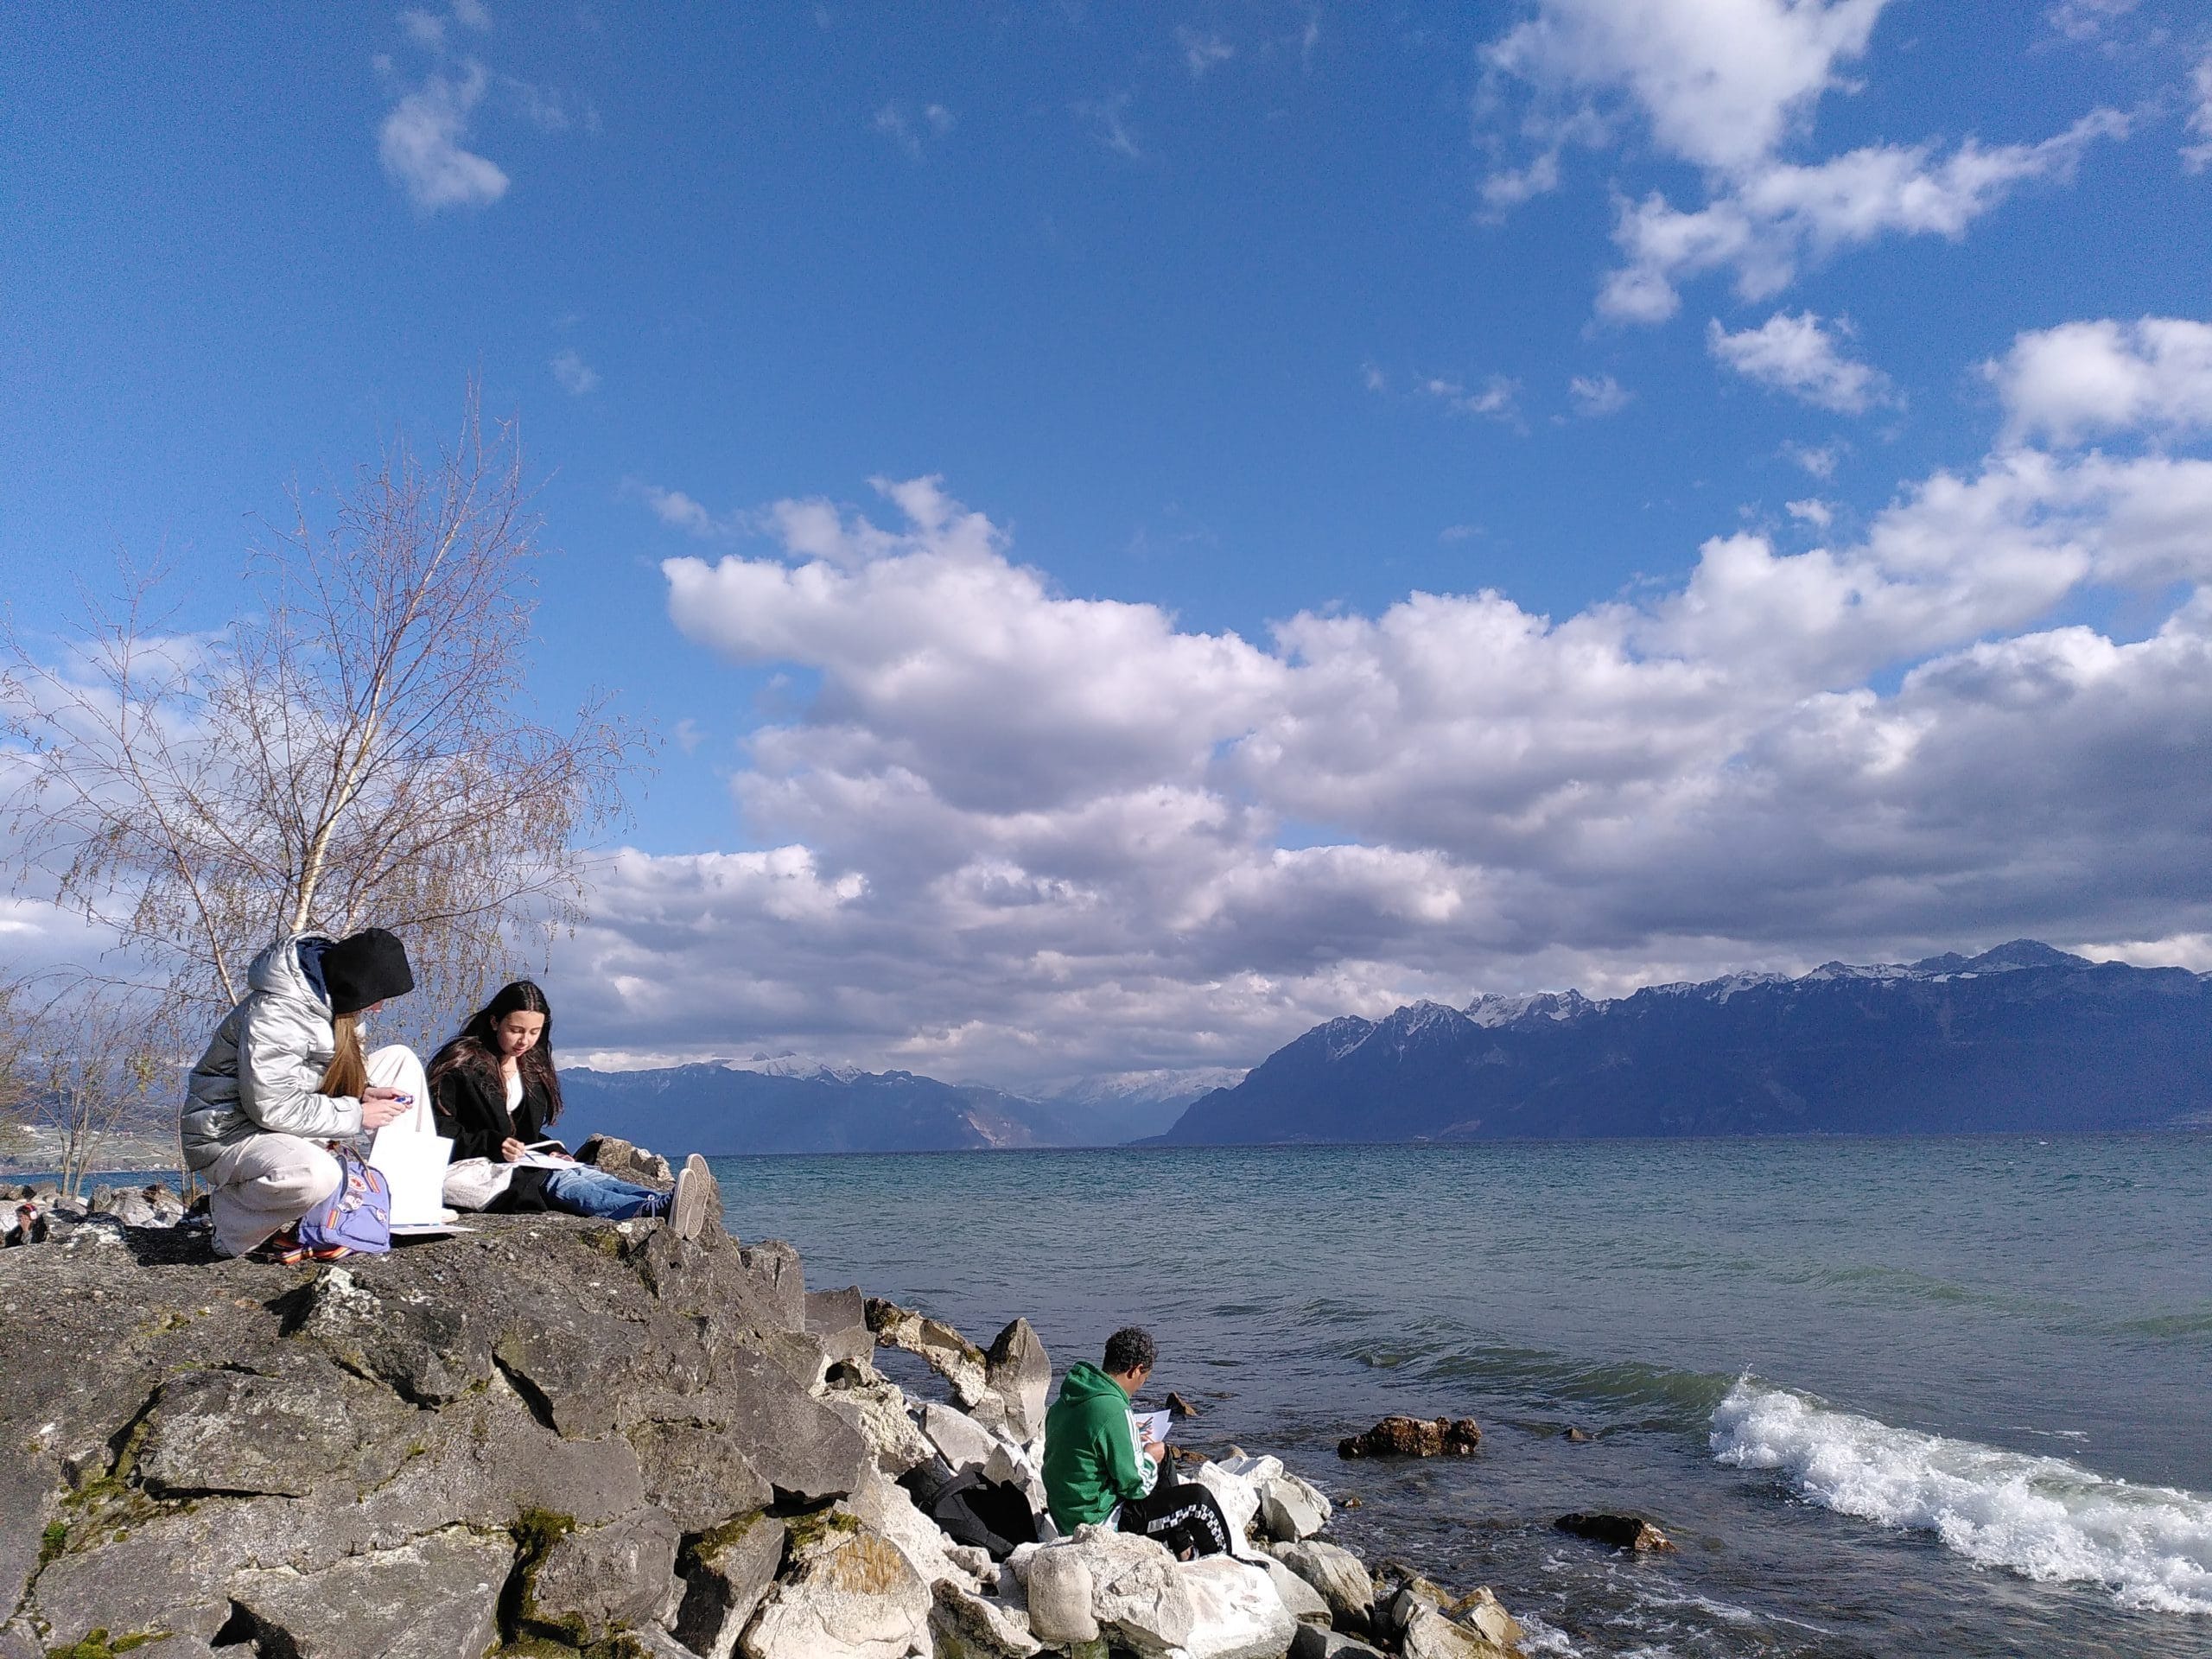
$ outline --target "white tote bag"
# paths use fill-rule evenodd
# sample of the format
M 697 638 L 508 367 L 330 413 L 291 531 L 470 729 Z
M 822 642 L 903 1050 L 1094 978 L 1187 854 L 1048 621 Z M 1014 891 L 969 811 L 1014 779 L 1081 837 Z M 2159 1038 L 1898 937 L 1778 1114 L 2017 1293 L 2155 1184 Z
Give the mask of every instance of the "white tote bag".
M 515 1166 L 483 1158 L 471 1158 L 453 1162 L 443 1173 L 442 1194 L 445 1204 L 457 1210 L 481 1211 L 489 1207 L 506 1189 L 512 1178 Z

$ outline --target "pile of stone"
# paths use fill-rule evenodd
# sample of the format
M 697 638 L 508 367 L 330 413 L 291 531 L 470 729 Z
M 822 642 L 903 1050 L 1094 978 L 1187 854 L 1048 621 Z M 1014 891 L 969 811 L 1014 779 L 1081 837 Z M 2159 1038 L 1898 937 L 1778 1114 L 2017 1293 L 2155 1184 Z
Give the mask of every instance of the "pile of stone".
M 468 1233 L 315 1269 L 213 1260 L 204 1235 L 181 1230 L 83 1229 L 66 1247 L 0 1255 L 0 1338 L 10 1353 L 42 1355 L 0 1395 L 0 1659 L 129 1651 L 145 1658 L 478 1659 L 490 1652 L 697 1659 L 1025 1659 L 1048 1653 L 1095 1659 L 1255 1659 L 1387 1652 L 1419 1659 L 1485 1659 L 1512 1651 L 1519 1630 L 1486 1591 L 1459 1599 L 1398 1567 L 1376 1573 L 1325 1538 L 1331 1500 L 1273 1457 L 1233 1454 L 1194 1466 L 1237 1530 L 1235 1555 L 1180 1562 L 1152 1541 L 1090 1527 L 1059 1539 L 1043 1514 L 1040 1454 L 1051 1360 L 1022 1319 L 981 1349 L 944 1324 L 849 1290 L 808 1294 L 798 1255 L 782 1243 L 741 1244 L 714 1224 L 689 1242 L 661 1224 L 533 1216 L 473 1217 Z M 874 1363 L 887 1346 L 916 1353 L 943 1381 L 946 1400 L 912 1398 Z
M 165 1229 L 175 1227 L 185 1220 L 188 1211 L 183 1198 L 163 1180 L 140 1186 L 96 1185 L 87 1196 L 67 1197 L 54 1182 L 48 1181 L 0 1187 L 0 1241 L 12 1246 L 62 1239 L 86 1223 L 107 1228 Z M 30 1206 L 28 1218 L 22 1211 L 24 1205 Z

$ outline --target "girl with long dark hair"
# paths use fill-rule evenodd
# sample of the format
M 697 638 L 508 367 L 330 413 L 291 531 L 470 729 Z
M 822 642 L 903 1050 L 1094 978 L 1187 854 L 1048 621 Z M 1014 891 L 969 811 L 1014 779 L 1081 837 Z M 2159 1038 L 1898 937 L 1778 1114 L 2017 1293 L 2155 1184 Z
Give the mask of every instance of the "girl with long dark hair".
M 575 1161 L 547 1131 L 562 1113 L 562 1094 L 552 1053 L 550 1005 L 536 983 L 520 979 L 505 986 L 434 1058 L 428 1073 L 436 1131 L 454 1141 L 447 1185 L 448 1202 L 492 1211 L 550 1210 L 612 1219 L 670 1215 L 681 1236 L 695 1236 L 709 1203 L 719 1203 L 711 1175 L 696 1154 L 687 1160 L 672 1193 L 664 1193 Z

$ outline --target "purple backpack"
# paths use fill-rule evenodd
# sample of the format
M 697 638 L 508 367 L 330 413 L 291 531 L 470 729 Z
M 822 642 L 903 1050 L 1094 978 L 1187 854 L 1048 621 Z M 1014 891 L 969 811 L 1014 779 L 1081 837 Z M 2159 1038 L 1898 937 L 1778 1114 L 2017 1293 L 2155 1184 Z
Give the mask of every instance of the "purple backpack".
M 390 1228 L 391 1199 L 388 1184 L 383 1173 L 367 1165 L 350 1151 L 335 1152 L 342 1176 L 337 1190 L 298 1222 L 297 1233 L 300 1245 L 309 1252 L 341 1246 L 363 1255 L 389 1253 L 392 1243 Z

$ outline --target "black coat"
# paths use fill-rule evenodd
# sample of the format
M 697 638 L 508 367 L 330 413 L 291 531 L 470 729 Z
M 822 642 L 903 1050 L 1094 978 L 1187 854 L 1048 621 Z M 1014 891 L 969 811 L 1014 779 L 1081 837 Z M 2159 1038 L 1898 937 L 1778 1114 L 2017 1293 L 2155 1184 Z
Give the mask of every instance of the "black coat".
M 496 1066 L 461 1065 L 447 1072 L 434 1087 L 433 1112 L 438 1135 L 453 1139 L 452 1159 L 482 1158 L 501 1163 L 501 1144 L 510 1137 L 529 1143 L 543 1141 L 551 1103 L 543 1090 L 525 1074 L 522 1103 L 512 1115 L 505 1103 L 505 1085 Z M 516 1168 L 507 1187 L 489 1208 L 496 1211 L 544 1210 L 549 1207 L 543 1193 L 548 1171 L 539 1167 Z

